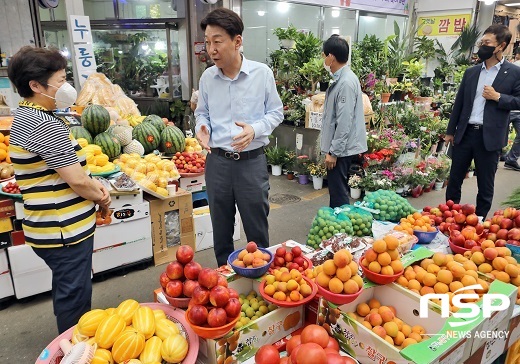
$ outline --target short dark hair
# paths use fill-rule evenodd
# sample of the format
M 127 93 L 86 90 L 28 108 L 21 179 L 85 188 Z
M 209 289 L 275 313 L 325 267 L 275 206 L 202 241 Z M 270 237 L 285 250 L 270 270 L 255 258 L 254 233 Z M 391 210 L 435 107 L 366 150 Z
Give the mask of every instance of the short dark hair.
M 515 56 L 516 55 L 520 54 L 520 46 L 516 48 L 514 54 L 515 52 Z
M 203 31 L 205 31 L 208 25 L 218 26 L 223 28 L 230 37 L 233 38 L 237 35 L 242 35 L 244 29 L 244 25 L 241 18 L 233 11 L 229 9 L 223 8 L 219 8 L 212 11 L 201 21 L 200 25 Z
M 510 43 L 512 38 L 512 34 L 507 26 L 500 24 L 493 24 L 486 29 L 483 34 L 494 34 L 496 38 L 499 45 L 504 42 L 506 43 L 506 48 Z
M 8 69 L 8 76 L 12 83 L 15 85 L 20 96 L 25 97 L 32 97 L 34 94 L 28 83 L 33 80 L 38 82 L 47 88 L 49 78 L 56 72 L 65 69 L 67 65 L 67 59 L 56 49 L 51 49 L 37 48 L 29 46 L 24 46 L 13 56 L 9 62 Z
M 333 54 L 337 60 L 341 63 L 346 63 L 349 58 L 349 46 L 346 40 L 338 35 L 335 34 L 325 41 L 323 45 L 323 52 L 327 57 L 329 54 Z

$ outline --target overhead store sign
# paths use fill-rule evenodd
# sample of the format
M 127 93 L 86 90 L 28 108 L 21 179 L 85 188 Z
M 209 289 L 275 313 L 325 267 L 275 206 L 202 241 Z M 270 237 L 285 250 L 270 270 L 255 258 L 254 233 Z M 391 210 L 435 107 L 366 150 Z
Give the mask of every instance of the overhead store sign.
M 367 11 L 400 14 L 408 14 L 408 0 L 289 0 L 290 2 L 305 3 L 315 5 L 319 5 L 337 7 L 348 8 Z
M 466 25 L 469 25 L 471 18 L 471 14 L 459 14 L 457 15 L 429 16 L 430 17 L 419 17 L 419 25 L 421 25 L 418 31 L 418 36 L 432 36 L 455 35 L 459 35 Z
M 74 49 L 74 55 L 75 63 L 79 78 L 80 86 L 82 86 L 90 74 L 97 72 L 97 67 L 92 44 L 92 36 L 89 16 L 80 16 L 70 15 L 70 24 Z

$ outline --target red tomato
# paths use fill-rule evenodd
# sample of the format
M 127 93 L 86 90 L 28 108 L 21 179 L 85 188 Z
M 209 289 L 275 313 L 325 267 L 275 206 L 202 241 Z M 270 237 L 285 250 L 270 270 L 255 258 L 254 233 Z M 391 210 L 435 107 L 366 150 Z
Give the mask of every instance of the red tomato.
M 327 355 L 326 353 L 327 360 L 327 364 L 345 364 L 344 361 L 343 357 L 337 353 L 328 353 Z
M 278 350 L 272 345 L 263 345 L 257 352 L 255 356 L 255 363 L 258 364 L 279 364 L 280 362 L 280 356 Z
M 302 344 L 311 343 L 315 343 L 319 345 L 323 348 L 327 348 L 329 341 L 329 336 L 326 330 L 321 326 L 313 324 L 314 325 L 309 325 L 304 328 L 301 334 L 301 340 Z
M 287 342 L 286 346 L 286 350 L 289 356 L 292 352 L 294 348 L 301 344 L 301 336 L 299 335 L 295 335 Z
M 327 345 L 326 348 L 332 348 L 338 352 L 340 351 L 339 345 L 336 339 L 332 337 L 329 336 L 329 340 Z
M 310 342 L 312 343 L 302 344 L 299 349 L 296 356 L 296 364 L 327 364 L 327 355 L 322 347 L 318 344 Z

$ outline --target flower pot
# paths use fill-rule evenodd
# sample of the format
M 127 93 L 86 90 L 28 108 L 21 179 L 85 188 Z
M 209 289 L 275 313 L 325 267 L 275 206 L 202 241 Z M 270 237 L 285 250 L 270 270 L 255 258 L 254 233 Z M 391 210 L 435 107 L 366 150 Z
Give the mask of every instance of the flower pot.
M 316 176 L 312 176 L 312 178 L 313 186 L 315 190 L 319 190 L 323 188 L 323 177 Z
M 350 197 L 353 199 L 358 199 L 362 196 L 361 195 L 362 190 L 359 188 L 350 188 Z
M 309 183 L 309 177 L 308 175 L 304 175 L 300 174 L 298 177 L 298 183 L 304 185 Z
M 474 175 L 474 171 L 468 171 L 468 178 L 472 178 Z
M 444 181 L 438 182 L 439 181 L 435 182 L 435 186 L 434 187 L 436 191 L 442 190 L 442 189 L 444 185 Z
M 424 185 L 423 188 L 423 193 L 427 193 L 431 191 L 432 188 L 431 188 L 430 184 L 426 184 L 428 185 Z
M 397 187 L 395 191 L 397 194 L 402 195 L 404 191 L 404 187 Z
M 295 45 L 295 41 L 291 39 L 281 39 L 280 42 L 282 47 L 287 49 L 291 48 Z
M 294 178 L 294 173 L 289 171 L 287 173 L 287 179 L 289 180 L 293 180 Z
M 419 186 L 414 187 L 411 189 L 411 193 L 412 197 L 416 198 L 422 195 L 423 191 L 423 186 L 419 185 Z
M 391 96 L 391 101 L 401 101 L 403 92 L 401 91 L 394 91 L 394 92 Z
M 272 175 L 275 176 L 280 176 L 282 173 L 282 166 L 280 165 L 271 165 L 272 171 Z
M 389 102 L 391 94 L 389 93 L 382 93 L 381 96 L 381 101 L 382 103 L 386 103 Z

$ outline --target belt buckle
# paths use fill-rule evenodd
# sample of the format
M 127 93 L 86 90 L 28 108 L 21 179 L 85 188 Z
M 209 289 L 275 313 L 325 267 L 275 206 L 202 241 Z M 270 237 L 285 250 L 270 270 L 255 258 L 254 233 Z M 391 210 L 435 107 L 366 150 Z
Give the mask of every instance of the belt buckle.
M 240 159 L 240 153 L 236 152 L 225 151 L 225 152 L 224 156 L 229 159 L 238 160 Z
M 236 152 L 233 152 L 232 155 L 233 159 L 236 161 L 240 159 L 240 153 Z

